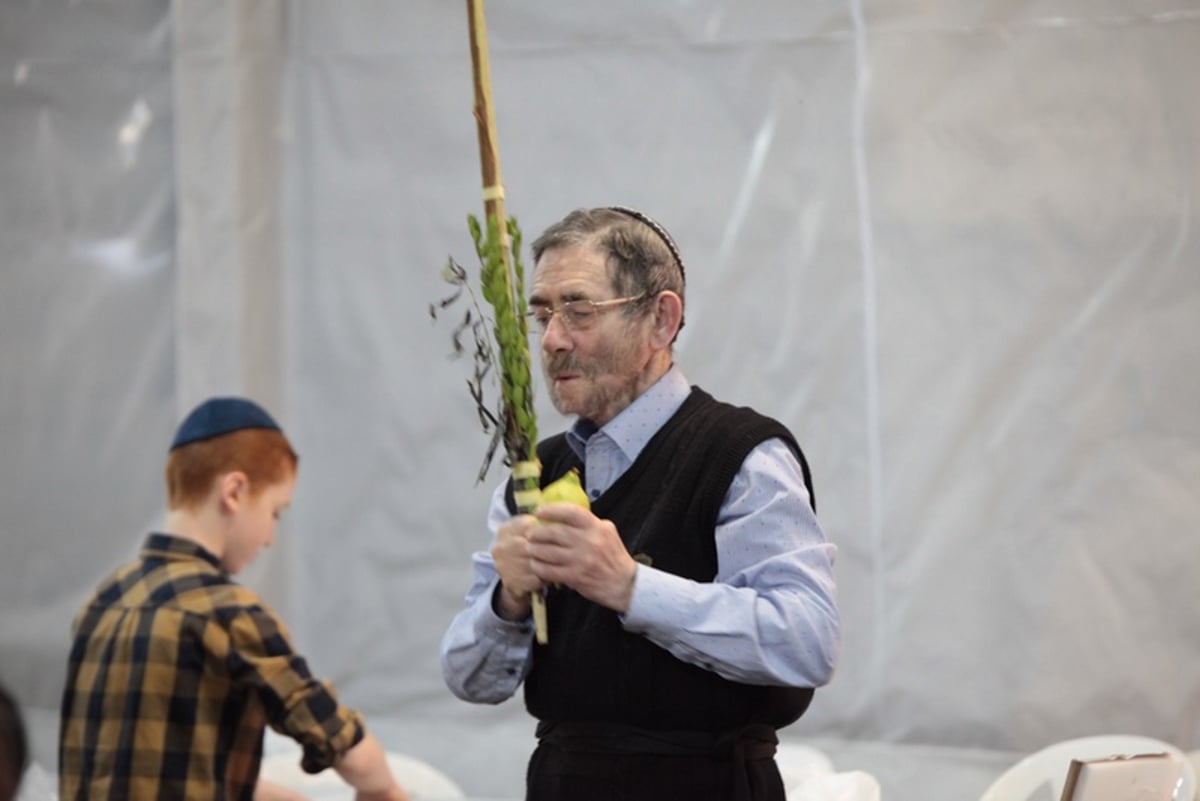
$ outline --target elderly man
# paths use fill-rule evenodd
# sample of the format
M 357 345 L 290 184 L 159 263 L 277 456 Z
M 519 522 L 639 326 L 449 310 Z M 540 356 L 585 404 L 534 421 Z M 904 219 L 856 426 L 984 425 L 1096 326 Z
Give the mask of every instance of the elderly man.
M 802 716 L 816 688 L 831 679 L 840 644 L 832 565 L 835 552 L 816 520 L 808 467 L 794 437 L 783 425 L 748 408 L 722 403 L 689 382 L 673 360 L 673 345 L 684 320 L 685 269 L 677 247 L 662 226 L 638 210 L 612 207 L 575 211 L 545 231 L 532 246 L 534 265 L 529 302 L 532 325 L 540 335 L 544 374 L 556 409 L 577 418 L 571 428 L 538 444 L 543 486 L 574 468 L 582 474 L 591 509 L 563 503 L 542 505 L 534 515 L 517 515 L 510 479 L 497 488 L 489 513 L 490 549 L 473 555 L 474 582 L 442 642 L 442 673 L 453 694 L 472 702 L 499 703 L 523 685 L 526 707 L 537 720 L 538 743 L 527 770 L 527 801 L 659 801 L 663 799 L 784 801 L 784 788 L 773 758 L 778 730 Z M 545 592 L 550 619 L 548 644 L 534 642 L 530 596 Z

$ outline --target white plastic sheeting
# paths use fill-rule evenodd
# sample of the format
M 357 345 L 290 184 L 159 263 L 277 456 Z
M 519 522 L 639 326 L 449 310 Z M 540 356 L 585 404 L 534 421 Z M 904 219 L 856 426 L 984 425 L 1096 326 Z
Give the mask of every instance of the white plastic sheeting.
M 493 83 L 507 201 L 529 238 L 575 206 L 627 203 L 660 218 L 678 241 L 689 269 L 688 320 L 676 356 L 691 379 L 722 398 L 756 406 L 791 425 L 814 467 L 821 520 L 837 545 L 845 650 L 836 678 L 788 735 L 827 746 L 839 771 L 872 770 L 887 799 L 958 800 L 982 791 L 1010 758 L 1070 737 L 1116 732 L 1159 737 L 1185 750 L 1200 746 L 1200 623 L 1194 603 L 1200 522 L 1200 4 L 1193 0 L 953 3 L 918 0 L 602 3 L 507 0 L 488 4 Z M 470 364 L 449 359 L 451 318 L 431 322 L 426 306 L 449 292 L 438 276 L 447 256 L 472 264 L 465 215 L 481 211 L 464 4 L 437 0 L 378 2 L 11 0 L 0 9 L 0 679 L 26 704 L 40 764 L 51 766 L 69 619 L 93 582 L 132 553 L 160 515 L 163 449 L 180 414 L 205 395 L 236 391 L 259 397 L 279 415 L 301 452 L 300 486 L 276 547 L 244 577 L 282 611 L 317 671 L 331 678 L 396 747 L 432 761 L 473 794 L 518 797 L 533 730 L 518 699 L 493 709 L 463 705 L 442 688 L 436 644 L 467 586 L 469 553 L 486 545 L 482 514 L 499 468 L 474 485 L 485 444 L 465 388 Z M 544 432 L 564 422 L 545 407 Z

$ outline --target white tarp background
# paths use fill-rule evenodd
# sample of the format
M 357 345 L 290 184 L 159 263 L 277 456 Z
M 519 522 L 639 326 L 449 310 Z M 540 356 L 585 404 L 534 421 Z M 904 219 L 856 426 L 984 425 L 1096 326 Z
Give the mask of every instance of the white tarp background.
M 621 203 L 645 209 L 673 232 L 688 266 L 688 320 L 676 357 L 695 384 L 778 417 L 793 429 L 814 466 L 819 513 L 838 555 L 845 650 L 836 678 L 786 736 L 828 747 L 839 769 L 875 772 L 886 800 L 957 801 L 979 793 L 1010 760 L 1060 739 L 1115 731 L 1160 737 L 1185 750 L 1200 747 L 1200 616 L 1194 604 L 1200 561 L 1200 1 L 951 3 L 913 0 L 607 3 L 495 0 L 488 5 L 493 85 L 508 206 L 530 239 L 572 207 Z M 470 551 L 487 546 L 482 514 L 499 469 L 474 486 L 485 443 L 465 387 L 470 363 L 448 359 L 453 315 L 431 322 L 426 307 L 449 292 L 438 276 L 448 255 L 473 266 L 465 215 L 481 211 L 464 3 L 267 0 L 11 0 L 0 8 L 0 680 L 25 703 L 39 762 L 51 770 L 70 618 L 88 590 L 160 521 L 162 453 L 179 416 L 205 395 L 235 391 L 258 397 L 280 416 L 302 455 L 298 492 L 275 547 L 244 578 L 278 606 L 310 659 L 396 748 L 434 761 L 474 795 L 519 796 L 533 729 L 518 698 L 494 709 L 463 705 L 442 688 L 436 645 L 468 584 Z M 544 433 L 564 423 L 544 407 Z

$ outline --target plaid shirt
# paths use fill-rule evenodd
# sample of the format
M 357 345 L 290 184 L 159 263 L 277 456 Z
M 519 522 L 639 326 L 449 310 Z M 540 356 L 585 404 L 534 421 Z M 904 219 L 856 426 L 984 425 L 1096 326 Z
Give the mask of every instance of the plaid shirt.
M 285 626 L 253 592 L 233 582 L 216 557 L 190 540 L 152 533 L 137 560 L 120 569 L 102 583 L 77 616 L 62 706 L 59 752 L 59 798 L 64 799 L 251 799 L 258 776 L 265 725 L 297 739 L 304 747 L 303 769 L 317 773 L 362 739 L 365 730 L 358 712 L 339 706 L 330 686 L 313 678 L 304 659 L 293 651 Z

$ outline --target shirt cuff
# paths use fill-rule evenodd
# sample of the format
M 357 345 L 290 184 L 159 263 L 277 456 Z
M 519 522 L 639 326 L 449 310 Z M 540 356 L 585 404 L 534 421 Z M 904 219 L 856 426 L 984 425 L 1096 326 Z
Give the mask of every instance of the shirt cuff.
M 500 590 L 500 581 L 498 577 L 487 592 L 481 593 L 477 603 L 481 603 L 483 607 L 475 617 L 475 632 L 477 641 L 491 641 L 503 643 L 514 642 L 526 647 L 528 638 L 534 631 L 532 616 L 520 620 L 512 621 L 504 619 L 496 612 L 495 597 Z
M 332 736 L 323 741 L 316 739 L 305 739 L 301 741 L 303 752 L 301 767 L 306 773 L 315 774 L 333 766 L 335 761 L 360 742 L 365 737 L 365 728 L 362 716 L 356 709 L 340 709 L 340 722 Z
M 633 589 L 633 593 L 627 611 L 619 617 L 625 629 L 630 632 L 646 634 L 664 625 L 664 612 L 669 612 L 669 607 L 666 603 L 666 599 L 680 596 L 689 581 L 669 573 L 638 563 Z

